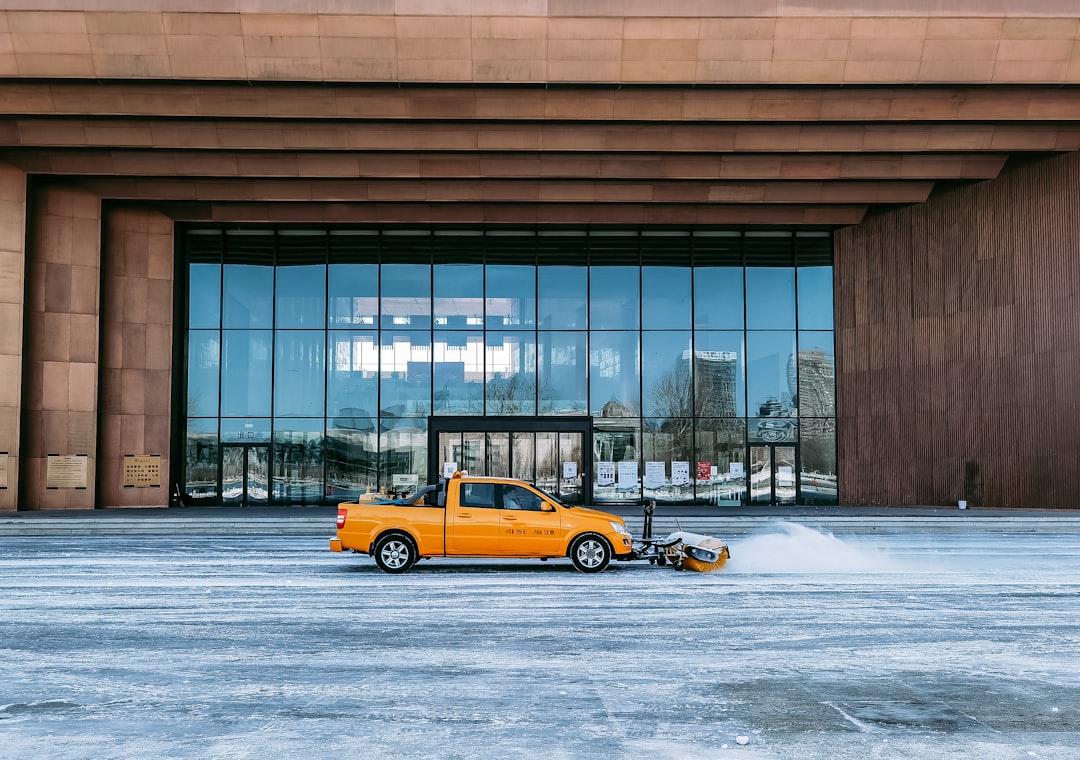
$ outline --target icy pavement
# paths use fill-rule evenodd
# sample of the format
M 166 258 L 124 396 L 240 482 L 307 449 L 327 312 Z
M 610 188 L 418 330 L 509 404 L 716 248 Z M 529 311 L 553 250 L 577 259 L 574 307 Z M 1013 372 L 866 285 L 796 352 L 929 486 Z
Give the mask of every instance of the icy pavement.
M 324 539 L 184 537 L 0 538 L 0 757 L 5 758 L 631 758 L 1080 758 L 1080 537 L 1068 535 L 936 534 L 838 538 L 780 523 L 765 532 L 731 541 L 733 560 L 723 572 L 699 576 L 640 563 L 617 564 L 598 576 L 580 575 L 567 562 L 430 560 L 403 576 L 385 576 L 364 556 L 331 554 Z

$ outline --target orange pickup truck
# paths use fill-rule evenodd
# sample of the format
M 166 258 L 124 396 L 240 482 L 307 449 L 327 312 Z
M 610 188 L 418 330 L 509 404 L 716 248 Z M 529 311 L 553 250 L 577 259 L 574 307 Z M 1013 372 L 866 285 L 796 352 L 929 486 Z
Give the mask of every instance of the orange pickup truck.
M 336 537 L 329 541 L 333 552 L 352 551 L 371 555 L 380 569 L 388 573 L 405 573 L 420 559 L 435 557 L 546 558 L 569 557 L 575 568 L 588 574 L 603 571 L 613 559 L 634 558 L 633 541 L 622 517 L 600 511 L 567 505 L 524 481 L 499 478 L 455 477 L 419 489 L 409 498 L 395 501 L 347 503 L 339 506 Z

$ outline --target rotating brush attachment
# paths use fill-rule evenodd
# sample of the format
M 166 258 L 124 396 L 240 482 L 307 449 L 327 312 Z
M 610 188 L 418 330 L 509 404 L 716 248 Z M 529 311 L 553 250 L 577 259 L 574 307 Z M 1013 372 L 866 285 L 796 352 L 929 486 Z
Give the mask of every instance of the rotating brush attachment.
M 684 544 L 683 549 L 684 556 L 681 565 L 682 569 L 696 572 L 705 573 L 720 570 L 725 566 L 730 556 L 729 548 L 724 541 L 710 537 L 706 537 L 694 545 Z

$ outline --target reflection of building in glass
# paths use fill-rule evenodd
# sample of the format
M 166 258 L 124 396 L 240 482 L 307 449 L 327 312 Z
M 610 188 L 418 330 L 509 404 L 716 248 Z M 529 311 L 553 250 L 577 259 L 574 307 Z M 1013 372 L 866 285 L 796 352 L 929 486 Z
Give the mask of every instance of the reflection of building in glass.
M 738 415 L 737 392 L 738 368 L 738 353 L 729 351 L 694 351 L 694 360 L 696 406 L 698 415 L 706 417 L 734 417 Z
M 330 418 L 325 445 L 326 471 L 326 495 L 333 501 L 352 499 L 374 488 L 378 481 L 378 437 L 373 420 L 365 414 L 367 410 L 344 408 L 340 417 Z
M 587 283 L 611 276 L 611 268 L 572 267 L 579 281 L 565 281 L 564 264 L 597 251 L 562 252 L 562 238 L 548 259 L 524 266 L 519 294 L 499 284 L 501 253 L 497 244 L 465 254 L 427 241 L 401 261 L 394 229 L 359 235 L 321 231 L 325 248 L 310 255 L 334 272 L 297 284 L 292 270 L 269 275 L 258 267 L 264 324 L 281 329 L 226 329 L 230 293 L 221 282 L 237 236 L 189 231 L 189 281 L 217 277 L 208 287 L 191 290 L 207 304 L 190 312 L 187 441 L 189 451 L 180 486 L 188 497 L 206 491 L 205 500 L 223 500 L 225 448 L 220 442 L 243 443 L 260 458 L 273 486 L 261 499 L 278 503 L 339 502 L 433 475 L 448 461 L 488 474 L 510 472 L 599 503 L 647 498 L 702 503 L 736 503 L 746 496 L 745 469 L 751 444 L 786 443 L 802 447 L 801 463 L 829 477 L 835 470 L 835 419 L 811 417 L 800 430 L 797 391 L 812 415 L 833 415 L 831 331 L 821 330 L 822 350 L 794 355 L 796 328 L 750 337 L 742 309 L 713 313 L 708 304 L 721 292 L 746 302 L 745 267 L 761 258 L 738 231 L 715 239 L 682 235 L 660 264 L 625 268 L 636 284 L 622 304 L 603 295 L 590 306 Z M 453 449 L 429 439 L 429 420 L 450 431 L 456 424 L 441 418 L 492 418 L 496 426 L 511 424 L 501 418 L 585 417 L 592 418 L 592 468 L 581 460 L 577 476 L 559 478 L 562 463 L 577 459 L 537 433 L 535 451 L 517 451 L 516 429 L 492 439 L 489 431 L 468 431 Z M 483 253 L 467 297 L 436 292 L 441 263 Z M 668 263 L 690 264 L 694 254 L 711 284 L 702 300 L 663 284 Z M 328 306 L 327 323 L 315 308 L 311 330 L 278 325 L 300 297 Z M 677 488 L 655 488 L 659 461 L 666 480 L 677 462 L 705 475 Z M 788 232 L 780 238 L 792 280 L 802 243 Z M 609 484 L 591 483 L 599 463 L 626 463 Z M 286 247 L 289 231 L 259 230 L 258 239 Z M 340 247 L 362 237 L 362 252 L 334 263 Z M 709 245 L 732 245 L 740 252 L 734 265 L 722 254 L 711 257 Z M 654 238 L 642 234 L 626 255 L 631 263 Z M 580 231 L 583 240 L 603 251 L 605 235 Z M 259 333 L 231 354 L 223 347 L 249 333 Z M 545 242 L 537 230 L 521 231 L 535 249 Z M 639 478 L 650 461 L 654 477 L 646 487 Z M 583 312 L 582 320 L 562 319 L 561 310 Z M 213 255 L 194 248 L 216 238 Z M 577 418 L 569 424 L 586 430 L 590 423 Z M 370 329 L 331 329 L 341 323 Z M 729 276 L 731 293 L 719 286 Z M 240 499 L 253 497 L 242 486 Z
M 832 417 L 835 413 L 835 386 L 833 357 L 821 349 L 817 348 L 798 352 L 798 367 L 797 406 L 802 417 Z M 794 381 L 795 361 L 790 361 L 789 366 L 789 382 Z

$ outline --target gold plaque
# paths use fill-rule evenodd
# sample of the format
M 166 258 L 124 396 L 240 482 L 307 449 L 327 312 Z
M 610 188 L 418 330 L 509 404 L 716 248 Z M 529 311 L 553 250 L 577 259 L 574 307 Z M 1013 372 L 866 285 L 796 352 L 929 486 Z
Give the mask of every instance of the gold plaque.
M 84 454 L 65 455 L 49 454 L 47 457 L 46 488 L 51 489 L 87 489 L 88 455 Z
M 8 468 L 9 456 L 8 452 L 0 452 L 0 489 L 6 489 L 8 486 Z
M 161 459 L 160 455 L 124 455 L 124 477 L 123 486 L 127 488 L 132 487 L 138 488 L 155 487 L 161 487 Z

